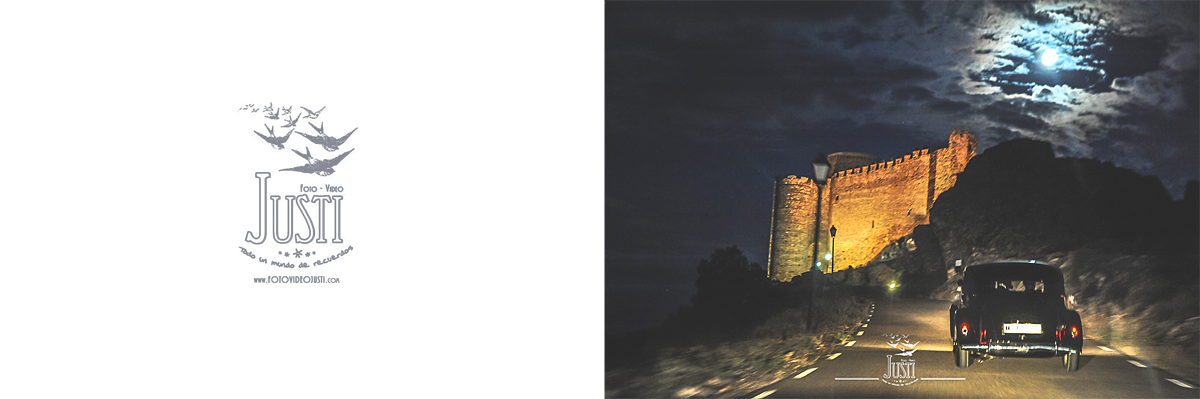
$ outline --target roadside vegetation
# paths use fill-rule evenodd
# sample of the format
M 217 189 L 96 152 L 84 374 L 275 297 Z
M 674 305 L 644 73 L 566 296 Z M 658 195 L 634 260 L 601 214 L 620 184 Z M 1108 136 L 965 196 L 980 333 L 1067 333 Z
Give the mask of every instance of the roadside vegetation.
M 787 283 L 771 282 L 758 264 L 748 262 L 736 246 L 717 250 L 698 267 L 697 292 L 690 305 L 680 309 L 663 325 L 657 328 L 606 337 L 606 355 L 605 398 L 732 397 L 745 395 L 795 373 L 845 343 L 852 332 L 867 315 L 870 302 L 855 293 L 855 288 L 839 283 L 849 275 L 832 275 L 825 279 L 825 290 L 820 292 L 814 307 L 815 330 L 808 333 L 808 299 L 812 294 L 809 276 L 798 277 Z

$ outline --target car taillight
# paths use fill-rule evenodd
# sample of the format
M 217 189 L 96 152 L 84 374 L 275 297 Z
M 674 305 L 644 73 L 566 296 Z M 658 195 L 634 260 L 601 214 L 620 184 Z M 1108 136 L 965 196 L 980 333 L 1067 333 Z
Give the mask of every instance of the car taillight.
M 961 334 L 964 336 L 968 335 L 969 329 L 968 330 L 968 326 L 965 322 L 961 327 Z
M 1077 326 L 1071 326 L 1070 328 L 1071 336 L 1074 338 L 1078 337 L 1079 333 L 1079 330 Z

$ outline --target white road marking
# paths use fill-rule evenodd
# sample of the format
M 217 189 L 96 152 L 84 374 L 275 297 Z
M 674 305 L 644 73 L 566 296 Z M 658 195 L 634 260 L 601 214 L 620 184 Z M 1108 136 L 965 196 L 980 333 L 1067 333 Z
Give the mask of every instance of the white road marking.
M 1168 378 L 1166 380 L 1175 384 L 1182 387 L 1190 389 L 1194 389 L 1196 388 L 1188 384 L 1178 380 Z
M 932 378 L 919 378 L 922 380 L 944 381 L 965 381 L 965 378 L 961 377 L 953 378 L 948 378 L 934 377 Z
M 1133 360 L 1126 360 L 1130 363 L 1140 368 L 1146 368 L 1147 366 L 1143 364 Z
M 807 370 L 806 370 L 795 377 L 793 378 L 796 379 L 800 379 L 808 375 L 818 369 L 815 367 Z
M 767 397 L 777 391 L 775 390 L 771 390 L 761 393 L 753 398 L 754 399 L 762 399 Z
M 835 359 L 841 355 L 840 351 L 839 353 L 835 353 L 829 356 L 828 357 L 829 360 L 831 360 Z
M 850 341 L 844 346 L 848 347 L 852 346 L 857 342 L 855 341 Z
M 862 326 L 863 328 L 867 328 L 868 326 L 868 324 L 863 324 Z
M 855 335 L 859 336 L 863 335 L 864 332 L 862 331 L 860 331 Z
M 1099 349 L 1109 352 L 1113 352 L 1113 350 L 1105 346 L 1098 346 Z
M 879 378 L 835 378 L 835 381 L 875 381 L 879 380 Z

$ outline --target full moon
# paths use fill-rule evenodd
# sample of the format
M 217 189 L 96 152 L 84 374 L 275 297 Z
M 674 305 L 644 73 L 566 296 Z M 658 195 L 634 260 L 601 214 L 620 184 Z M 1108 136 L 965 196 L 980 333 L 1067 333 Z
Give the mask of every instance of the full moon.
M 1041 62 L 1046 66 L 1051 66 L 1057 61 L 1058 57 L 1056 50 L 1052 49 L 1048 49 L 1043 52 L 1041 58 Z

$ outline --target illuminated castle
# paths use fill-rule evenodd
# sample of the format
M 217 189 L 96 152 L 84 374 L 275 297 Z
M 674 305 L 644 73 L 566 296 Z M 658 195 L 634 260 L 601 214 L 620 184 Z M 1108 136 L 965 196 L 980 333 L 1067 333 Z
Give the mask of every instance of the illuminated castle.
M 831 154 L 827 158 L 832 170 L 827 182 L 821 185 L 806 177 L 789 176 L 776 178 L 768 266 L 768 276 L 774 280 L 787 281 L 807 271 L 818 262 L 822 271 L 827 273 L 864 265 L 875 259 L 887 245 L 911 233 L 915 226 L 928 223 L 928 214 L 938 196 L 956 183 L 956 177 L 976 153 L 977 141 L 973 134 L 956 130 L 950 134 L 948 147 L 934 150 L 920 150 L 896 159 L 886 161 L 869 154 L 843 152 Z M 818 207 L 820 212 L 819 233 L 815 224 Z M 813 260 L 815 232 L 818 258 Z M 836 234 L 831 243 L 830 227 L 836 227 Z

